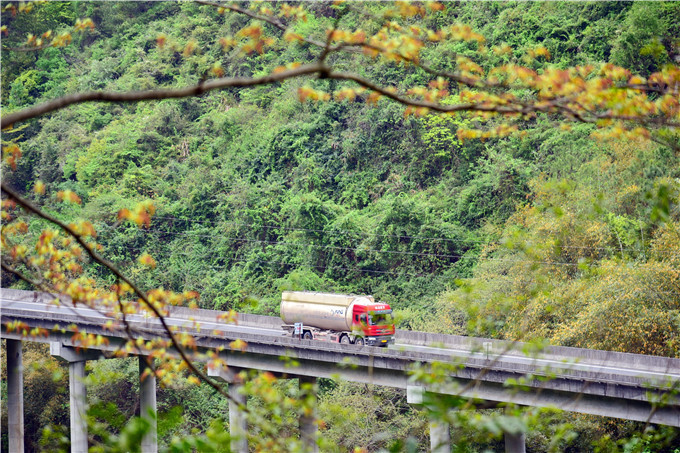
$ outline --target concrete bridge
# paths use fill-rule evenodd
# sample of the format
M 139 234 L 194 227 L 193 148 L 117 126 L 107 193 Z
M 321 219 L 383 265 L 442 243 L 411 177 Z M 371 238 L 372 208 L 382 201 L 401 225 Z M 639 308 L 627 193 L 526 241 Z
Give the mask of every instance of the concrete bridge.
M 193 334 L 199 348 L 206 350 L 221 347 L 225 349 L 221 354 L 230 369 L 210 371 L 212 376 L 230 382 L 230 428 L 233 436 L 232 451 L 247 452 L 245 419 L 239 408 L 245 401 L 233 372 L 243 369 L 263 370 L 313 383 L 319 377 L 344 379 L 350 381 L 406 389 L 408 403 L 427 404 L 428 399 L 439 394 L 452 394 L 486 401 L 491 405 L 505 403 L 542 407 L 555 407 L 564 410 L 680 427 L 680 400 L 676 391 L 680 385 L 680 359 L 562 347 L 549 347 L 532 357 L 523 353 L 524 344 L 476 338 L 404 331 L 397 331 L 396 344 L 388 349 L 337 344 L 291 338 L 280 329 L 280 318 L 240 314 L 237 325 L 227 325 L 217 320 L 221 312 L 178 308 L 171 312 L 168 323 Z M 68 362 L 70 374 L 71 438 L 73 452 L 87 452 L 87 426 L 83 417 L 87 405 L 83 381 L 85 361 L 108 357 L 128 340 L 125 332 L 104 329 L 107 318 L 96 310 L 73 307 L 67 299 L 60 307 L 48 303 L 54 298 L 42 293 L 3 289 L 0 304 L 3 325 L 1 337 L 7 339 L 10 452 L 23 451 L 23 415 L 21 341 L 49 342 L 52 354 Z M 431 386 L 412 381 L 409 372 L 415 368 L 437 362 L 458 364 L 447 385 Z M 53 328 L 56 323 L 66 330 L 52 333 L 48 338 L 28 338 L 16 332 L 9 334 L 3 324 L 17 319 L 32 327 Z M 85 351 L 79 350 L 67 327 L 75 323 L 81 331 L 106 336 L 110 344 Z M 146 340 L 165 335 L 158 320 L 132 314 L 127 318 L 137 334 Z M 438 452 L 450 451 L 449 426 L 432 422 L 430 431 L 432 450 Z M 155 382 L 152 376 L 142 381 L 140 388 L 141 413 L 155 412 Z M 301 436 L 310 451 L 316 451 L 316 426 L 312 415 L 300 418 Z M 524 452 L 523 433 L 506 433 L 506 452 Z M 143 441 L 142 452 L 157 452 L 155 428 Z M 229 342 L 242 338 L 248 345 L 245 352 L 229 350 Z M 530 391 L 519 391 L 505 385 L 510 379 L 519 380 Z M 292 368 L 281 356 L 293 359 L 298 365 Z M 140 376 L 146 366 L 146 360 L 140 356 Z M 193 319 L 202 323 L 200 332 L 193 326 Z M 213 329 L 219 329 L 221 333 L 213 335 Z

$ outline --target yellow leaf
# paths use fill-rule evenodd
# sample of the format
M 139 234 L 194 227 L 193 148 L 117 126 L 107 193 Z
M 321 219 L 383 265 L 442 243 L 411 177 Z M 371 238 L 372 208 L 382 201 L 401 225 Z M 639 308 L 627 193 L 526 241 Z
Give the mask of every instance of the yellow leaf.
M 192 54 L 193 54 L 196 49 L 198 46 L 198 44 L 196 40 L 190 40 L 185 46 L 184 50 L 183 51 L 183 55 L 184 57 L 188 57 Z
M 143 265 L 153 268 L 157 267 L 156 266 L 156 262 L 148 253 L 144 253 L 138 258 L 138 262 Z
M 223 321 L 229 324 L 237 324 L 237 317 L 238 315 L 236 311 L 232 310 L 228 311 L 221 314 L 217 317 L 218 321 Z
M 195 376 L 194 375 L 190 375 L 187 379 L 187 381 L 191 384 L 196 385 L 200 385 L 201 381 Z
M 224 76 L 225 72 L 220 62 L 215 62 L 210 71 L 214 76 L 220 78 Z
M 231 341 L 229 345 L 232 350 L 240 350 L 243 352 L 245 351 L 247 347 L 247 343 L 240 339 L 236 339 L 238 340 Z
M 229 37 L 223 37 L 218 40 L 218 41 L 223 51 L 224 51 L 232 47 L 236 44 L 236 42 L 233 38 Z
M 284 38 L 287 42 L 302 41 L 303 41 L 303 37 L 300 35 L 296 33 L 289 31 L 284 34 Z
M 165 45 L 167 40 L 167 36 L 166 35 L 161 33 L 156 38 L 156 42 L 158 47 L 162 50 Z
M 42 181 L 38 180 L 35 184 L 34 187 L 34 191 L 36 194 L 43 195 L 45 194 L 45 185 Z
M 57 198 L 59 201 L 63 201 L 76 204 L 81 204 L 81 200 L 79 196 L 72 191 L 70 190 L 67 190 L 63 191 L 59 191 L 57 194 Z

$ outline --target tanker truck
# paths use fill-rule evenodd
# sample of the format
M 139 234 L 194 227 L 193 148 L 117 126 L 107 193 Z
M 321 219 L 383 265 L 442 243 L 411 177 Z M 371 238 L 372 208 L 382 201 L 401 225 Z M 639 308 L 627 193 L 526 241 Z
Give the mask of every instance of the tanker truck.
M 282 295 L 282 299 L 280 311 L 284 329 L 295 337 L 299 336 L 303 339 L 327 341 L 345 344 L 384 346 L 394 342 L 395 327 L 392 318 L 392 311 L 390 305 L 380 302 L 376 303 L 372 296 L 364 296 L 295 291 L 285 291 Z

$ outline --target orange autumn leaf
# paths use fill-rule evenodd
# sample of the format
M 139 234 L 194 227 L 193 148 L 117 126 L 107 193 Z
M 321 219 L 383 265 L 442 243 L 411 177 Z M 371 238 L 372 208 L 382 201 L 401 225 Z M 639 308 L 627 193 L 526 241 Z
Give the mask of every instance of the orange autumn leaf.
M 66 191 L 61 191 L 57 192 L 57 198 L 58 200 L 75 204 L 81 204 L 82 202 L 81 198 L 71 190 L 64 190 Z
M 163 49 L 167 41 L 167 36 L 164 34 L 159 34 L 156 38 L 156 42 L 158 47 L 161 49 Z
M 144 253 L 138 258 L 138 262 L 143 265 L 152 268 L 152 269 L 156 267 L 156 261 L 148 253 Z
M 247 343 L 241 339 L 237 339 L 229 343 L 230 348 L 233 350 L 239 350 L 243 352 L 245 351 L 247 347 Z

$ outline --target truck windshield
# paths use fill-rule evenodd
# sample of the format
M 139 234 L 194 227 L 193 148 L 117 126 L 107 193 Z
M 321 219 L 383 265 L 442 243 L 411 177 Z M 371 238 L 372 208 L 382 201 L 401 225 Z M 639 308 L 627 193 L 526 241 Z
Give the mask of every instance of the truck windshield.
M 392 325 L 393 323 L 392 319 L 391 312 L 387 313 L 375 313 L 368 316 L 369 321 L 369 325 Z

